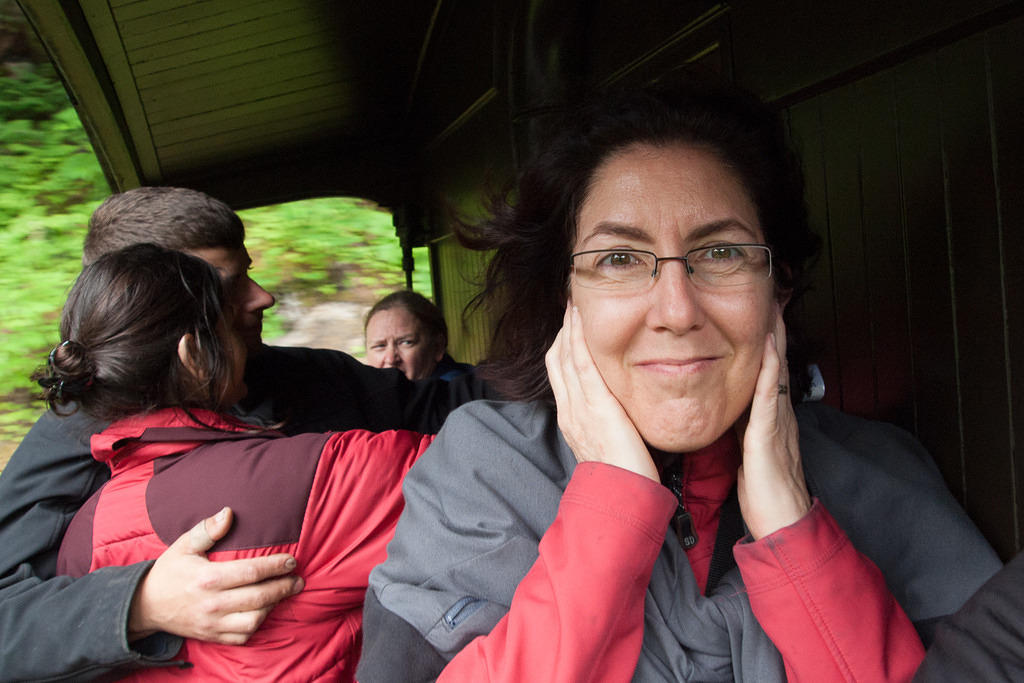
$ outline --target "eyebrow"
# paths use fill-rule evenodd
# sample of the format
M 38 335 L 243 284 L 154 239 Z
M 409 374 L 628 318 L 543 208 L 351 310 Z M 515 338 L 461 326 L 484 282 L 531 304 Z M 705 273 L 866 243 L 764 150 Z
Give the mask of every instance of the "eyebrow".
M 645 230 L 631 225 L 612 222 L 601 222 L 596 225 L 594 230 L 581 241 L 580 247 L 584 246 L 592 239 L 599 236 L 604 236 L 619 237 L 648 244 L 653 244 L 653 239 Z
M 414 333 L 410 334 L 397 336 L 393 338 L 396 343 L 406 340 L 415 340 L 419 337 Z M 386 336 L 382 338 L 378 338 L 374 340 L 367 340 L 372 344 L 381 343 L 385 343 L 393 337 Z
M 646 230 L 632 225 L 612 222 L 600 222 L 587 237 L 583 239 L 580 245 L 582 247 L 593 238 L 600 236 L 618 237 L 651 245 L 655 242 Z M 756 232 L 744 223 L 732 218 L 728 218 L 701 225 L 685 236 L 688 241 L 700 240 L 721 232 L 732 229 L 738 229 L 748 234 L 752 240 L 757 238 Z

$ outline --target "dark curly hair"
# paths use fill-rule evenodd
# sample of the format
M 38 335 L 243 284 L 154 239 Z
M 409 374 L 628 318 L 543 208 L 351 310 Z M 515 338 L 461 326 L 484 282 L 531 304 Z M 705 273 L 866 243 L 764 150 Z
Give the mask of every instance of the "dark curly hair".
M 731 85 L 694 79 L 683 82 L 601 94 L 568 114 L 542 152 L 522 169 L 513 185 L 490 201 L 490 218 L 481 223 L 457 225 L 456 233 L 463 245 L 476 250 L 494 250 L 481 292 L 471 304 L 487 308 L 495 322 L 490 353 L 477 372 L 506 397 L 517 400 L 552 399 L 543 357 L 560 329 L 568 294 L 571 249 L 575 240 L 579 212 L 598 168 L 614 153 L 637 144 L 660 146 L 683 144 L 708 150 L 737 175 L 757 207 L 760 224 L 773 251 L 777 294 L 795 300 L 807 289 L 806 275 L 810 260 L 817 254 L 820 240 L 809 228 L 803 197 L 803 178 L 799 160 L 790 148 L 780 116 L 754 96 Z M 786 323 L 790 332 L 790 368 L 805 368 L 799 343 L 794 338 L 795 323 L 788 307 Z M 797 388 L 806 388 L 805 371 L 793 376 Z
M 151 244 L 140 244 L 103 255 L 84 268 L 72 287 L 64 307 L 60 328 L 62 341 L 50 354 L 47 365 L 32 376 L 43 389 L 43 398 L 57 414 L 70 412 L 78 405 L 93 417 L 110 421 L 166 407 L 218 409 L 231 373 L 231 362 L 218 329 L 225 312 L 225 300 L 218 272 L 201 259 Z M 197 373 L 190 372 L 178 358 L 178 342 L 186 334 L 193 335 Z

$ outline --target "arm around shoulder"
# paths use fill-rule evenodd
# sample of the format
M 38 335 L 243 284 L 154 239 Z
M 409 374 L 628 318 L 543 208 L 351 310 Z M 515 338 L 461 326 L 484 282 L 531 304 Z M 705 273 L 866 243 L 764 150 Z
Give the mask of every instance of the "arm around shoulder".
M 132 646 L 126 640 L 128 615 L 136 588 L 152 563 L 102 569 L 80 578 L 58 577 L 43 581 L 31 575 L 27 564 L 0 580 L 0 663 L 6 680 L 89 680 L 114 671 L 158 665 L 172 657 L 180 649 L 181 639 L 166 634 Z
M 112 568 L 77 579 L 55 576 L 58 552 L 65 529 L 77 510 L 110 477 L 107 468 L 90 457 L 89 438 L 105 426 L 80 412 L 62 418 L 49 411 L 40 418 L 16 450 L 0 478 L 0 634 L 0 670 L 14 679 L 60 678 L 87 680 L 118 667 L 143 665 L 147 661 L 157 662 L 176 653 L 181 640 L 167 635 L 154 656 L 146 655 L 128 645 L 126 626 L 131 602 L 137 587 L 151 563 Z

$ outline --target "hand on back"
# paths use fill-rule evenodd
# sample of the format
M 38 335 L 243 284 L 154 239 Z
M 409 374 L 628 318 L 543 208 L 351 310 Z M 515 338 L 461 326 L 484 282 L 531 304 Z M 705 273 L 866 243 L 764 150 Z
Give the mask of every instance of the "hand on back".
M 129 640 L 135 640 L 159 631 L 194 639 L 224 644 L 241 645 L 247 642 L 273 608 L 282 600 L 301 591 L 304 585 L 301 577 L 289 575 L 296 567 L 294 557 L 286 554 L 211 563 L 205 553 L 228 532 L 232 522 L 231 508 L 224 508 L 218 514 L 203 520 L 176 540 L 157 560 L 136 591 L 129 616 Z

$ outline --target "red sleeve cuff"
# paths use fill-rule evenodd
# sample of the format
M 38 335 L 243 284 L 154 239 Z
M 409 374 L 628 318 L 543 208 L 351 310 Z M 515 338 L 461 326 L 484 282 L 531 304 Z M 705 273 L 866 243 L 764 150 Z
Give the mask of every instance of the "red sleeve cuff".
M 609 516 L 635 527 L 660 545 L 664 540 L 668 522 L 677 505 L 674 495 L 660 483 L 628 470 L 611 465 L 593 462 L 584 462 L 577 466 L 562 498 L 562 505 L 582 505 L 590 508 L 592 512 Z
M 751 593 L 772 588 L 781 583 L 813 573 L 826 563 L 849 543 L 845 534 L 821 502 L 814 498 L 811 510 L 799 520 L 756 541 L 738 543 L 734 549 L 734 556 L 742 572 L 747 589 Z

